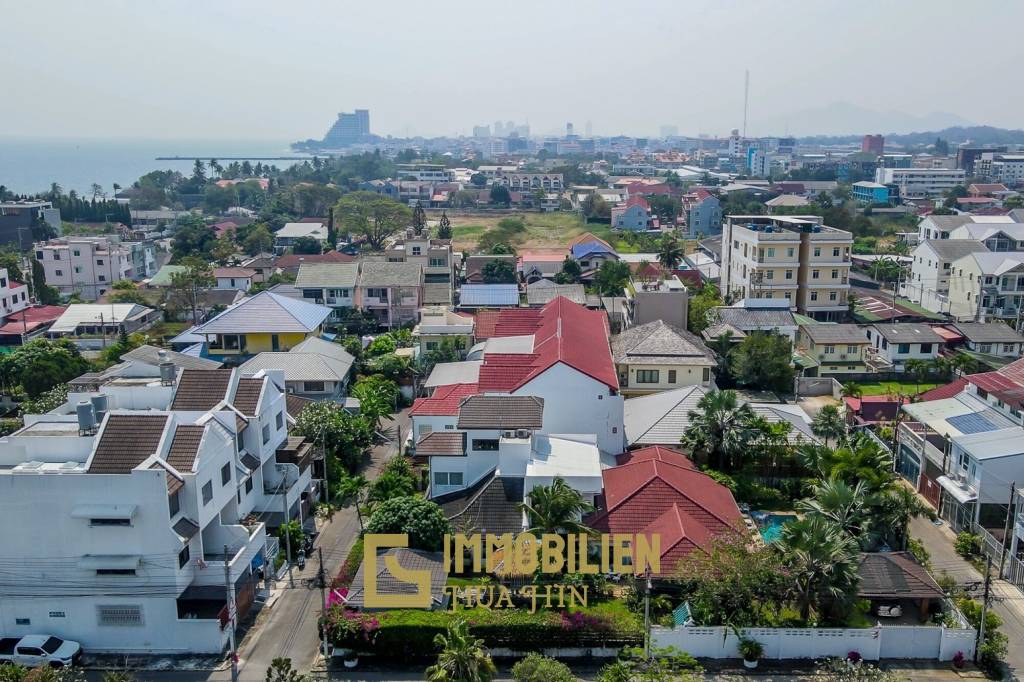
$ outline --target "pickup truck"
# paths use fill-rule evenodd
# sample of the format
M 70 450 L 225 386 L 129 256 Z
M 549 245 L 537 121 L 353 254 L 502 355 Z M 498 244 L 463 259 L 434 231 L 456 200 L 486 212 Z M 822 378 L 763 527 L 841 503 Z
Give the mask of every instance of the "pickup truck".
M 48 635 L 29 635 L 21 638 L 0 638 L 0 664 L 16 664 L 31 668 L 46 666 L 57 668 L 74 665 L 80 661 L 82 654 L 82 648 L 79 643 Z

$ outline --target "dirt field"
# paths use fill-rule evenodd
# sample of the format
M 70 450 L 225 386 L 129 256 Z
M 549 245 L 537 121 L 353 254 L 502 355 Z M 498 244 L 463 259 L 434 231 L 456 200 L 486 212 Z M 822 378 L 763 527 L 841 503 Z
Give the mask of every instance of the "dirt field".
M 526 226 L 526 234 L 523 241 L 516 244 L 518 249 L 564 248 L 573 237 L 588 231 L 602 237 L 609 235 L 609 226 L 596 224 L 587 226 L 577 214 L 566 212 L 545 213 L 509 211 L 478 213 L 459 212 L 448 210 L 447 214 L 452 223 L 455 249 L 473 250 L 482 234 L 494 227 L 504 218 L 513 217 L 523 220 Z M 439 211 L 429 211 L 429 220 L 437 220 L 440 215 Z

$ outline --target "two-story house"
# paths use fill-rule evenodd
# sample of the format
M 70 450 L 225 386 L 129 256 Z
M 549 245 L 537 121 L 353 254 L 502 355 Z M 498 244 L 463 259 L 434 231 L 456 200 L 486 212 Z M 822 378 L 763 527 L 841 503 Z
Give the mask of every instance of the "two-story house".
M 804 367 L 804 376 L 840 376 L 844 374 L 860 374 L 870 371 L 866 364 L 867 353 L 870 343 L 864 328 L 853 324 L 801 324 L 798 330 L 796 346 Z
M 345 396 L 355 358 L 348 353 L 342 345 L 313 336 L 299 343 L 287 352 L 262 352 L 249 359 L 238 368 L 243 377 L 257 374 L 261 371 L 277 370 L 283 372 L 287 394 L 313 400 L 330 400 L 341 401 Z
M 302 263 L 299 267 L 294 286 L 302 292 L 302 299 L 331 308 L 331 315 L 327 321 L 342 320 L 355 305 L 357 284 L 359 275 L 359 262 L 338 263 Z
M 450 305 L 452 301 L 452 294 L 457 263 L 456 255 L 452 250 L 450 240 L 432 239 L 428 230 L 418 236 L 410 226 L 401 238 L 394 240 L 385 247 L 385 258 L 390 262 L 415 263 L 421 266 L 423 273 L 423 304 L 428 305 Z
M 365 312 L 374 315 L 380 325 L 390 328 L 416 321 L 417 312 L 422 305 L 423 295 L 423 267 L 417 262 L 393 262 L 365 260 L 361 262 L 357 291 L 357 306 Z
M 473 344 L 474 338 L 475 320 L 472 316 L 458 313 L 441 306 L 428 306 L 421 309 L 419 313 L 419 322 L 414 328 L 412 333 L 419 346 L 419 353 L 424 356 L 432 351 L 438 350 L 446 339 L 450 339 L 456 348 L 460 349 L 463 355 Z
M 926 239 L 918 244 L 912 253 L 911 271 L 908 279 L 901 284 L 899 293 L 928 310 L 937 313 L 952 313 L 949 295 L 950 279 L 953 274 L 953 263 L 960 259 L 973 253 L 987 252 L 989 249 L 980 241 L 968 239 L 948 239 L 938 240 Z
M 611 338 L 611 350 L 618 374 L 620 387 L 625 398 L 694 385 L 714 387 L 712 371 L 716 364 L 715 356 L 699 338 L 682 328 L 659 320 L 629 328 Z
M 965 347 L 971 351 L 985 355 L 1014 360 L 1020 358 L 1024 352 L 1024 336 L 1009 325 L 996 321 L 988 323 L 966 322 L 955 323 L 950 326 L 963 337 Z
M 319 336 L 324 323 L 331 314 L 331 308 L 285 297 L 268 291 L 264 291 L 242 300 L 190 331 L 192 336 L 205 339 L 204 356 L 229 364 L 240 364 L 255 354 L 268 351 L 287 351 L 307 338 Z
M 294 247 L 298 240 L 304 238 L 314 239 L 323 245 L 327 245 L 328 237 L 328 230 L 325 224 L 317 222 L 299 222 L 295 223 L 286 223 L 281 229 L 274 233 L 274 254 L 282 254 L 289 248 Z
M 871 345 L 867 357 L 867 363 L 877 370 L 888 369 L 898 372 L 905 372 L 907 360 L 934 360 L 938 355 L 944 342 L 943 338 L 928 325 L 923 323 L 882 323 L 866 327 L 867 338 Z
M 258 274 L 256 270 L 242 267 L 222 267 L 213 269 L 213 275 L 216 281 L 216 288 L 234 290 L 245 292 L 252 288 Z
M 685 234 L 687 238 L 698 239 L 721 234 L 723 216 L 719 199 L 705 189 L 698 188 L 682 196 L 682 215 L 685 221 Z
M 949 314 L 957 320 L 975 320 L 983 322 L 989 319 L 1008 320 L 1016 321 L 1024 304 L 1024 252 L 980 252 L 967 255 L 952 263 L 949 290 Z

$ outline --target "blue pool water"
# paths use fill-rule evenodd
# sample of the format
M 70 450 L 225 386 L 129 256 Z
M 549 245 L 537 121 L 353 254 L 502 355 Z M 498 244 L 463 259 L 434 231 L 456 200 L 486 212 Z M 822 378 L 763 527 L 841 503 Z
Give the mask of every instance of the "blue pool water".
M 776 541 L 781 537 L 783 525 L 798 518 L 792 514 L 780 514 L 761 512 L 752 512 L 752 516 L 758 525 L 761 534 L 765 542 L 770 544 Z

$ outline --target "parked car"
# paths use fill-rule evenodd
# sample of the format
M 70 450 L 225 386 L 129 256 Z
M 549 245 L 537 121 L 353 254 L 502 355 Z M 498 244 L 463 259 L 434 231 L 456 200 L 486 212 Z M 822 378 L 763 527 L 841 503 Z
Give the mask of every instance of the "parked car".
M 31 668 L 43 666 L 58 668 L 74 665 L 80 661 L 82 654 L 82 648 L 80 643 L 48 635 L 28 635 L 20 638 L 0 638 L 0 663 L 12 663 Z

